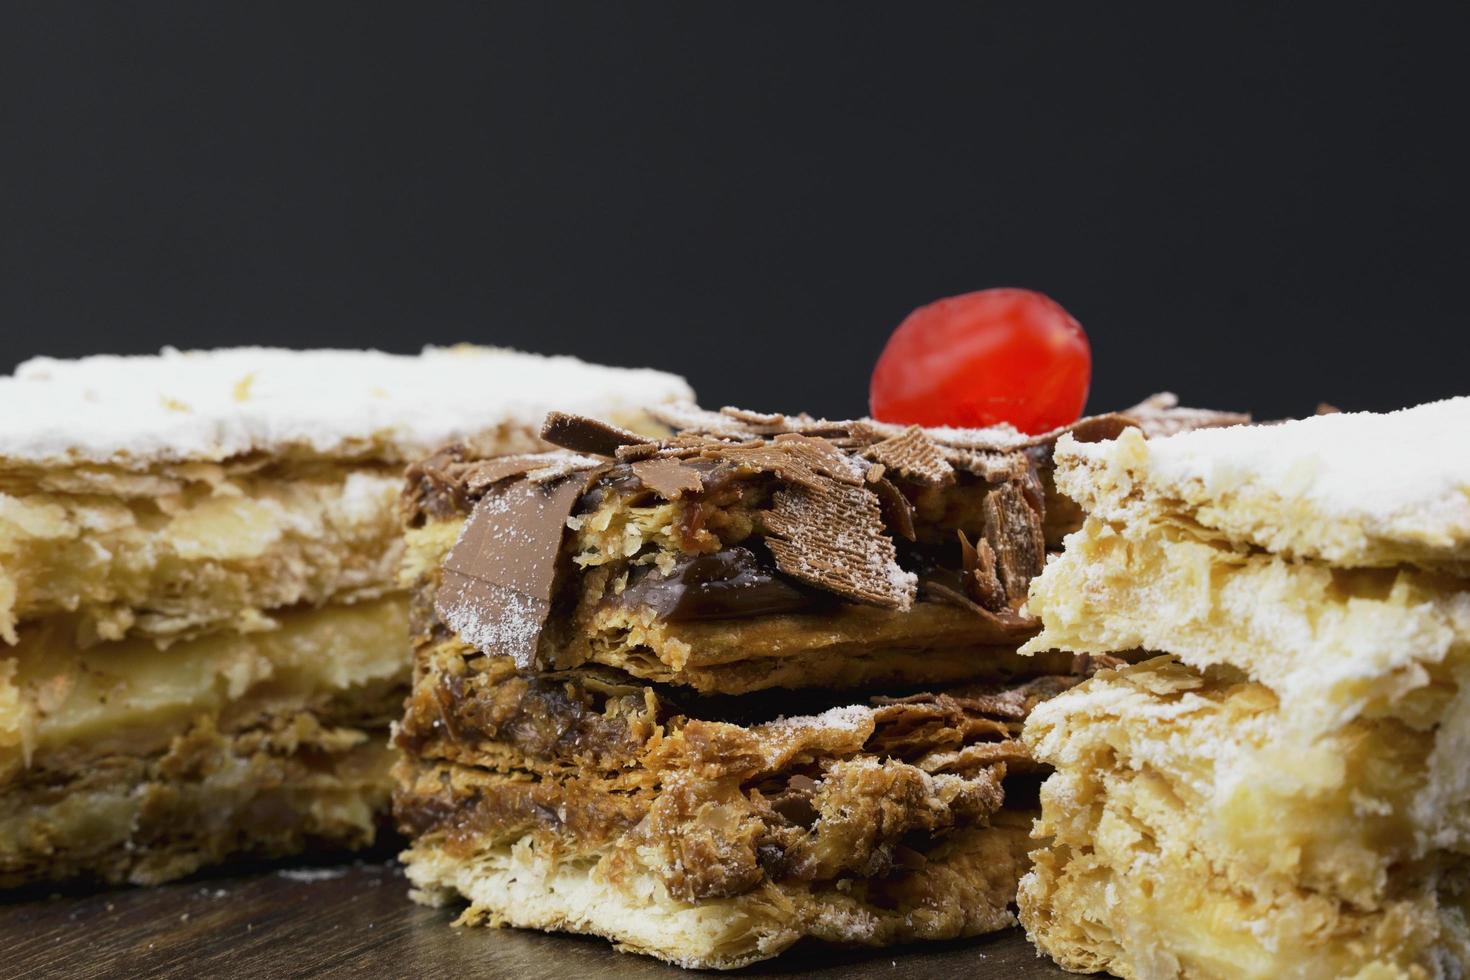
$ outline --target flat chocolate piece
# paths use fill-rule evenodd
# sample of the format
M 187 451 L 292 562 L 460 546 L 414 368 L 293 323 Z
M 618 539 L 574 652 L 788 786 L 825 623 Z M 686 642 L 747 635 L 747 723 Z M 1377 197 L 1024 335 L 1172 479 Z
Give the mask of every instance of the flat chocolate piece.
M 510 656 L 523 670 L 534 667 L 539 637 L 549 612 L 557 562 L 567 519 L 598 470 L 588 470 L 555 483 L 538 484 L 525 480 L 497 483 L 477 502 L 458 540 L 443 562 L 443 580 L 435 600 L 437 614 L 466 641 L 487 654 Z
M 547 415 L 540 434 L 542 439 L 556 446 L 582 453 L 590 453 L 607 457 L 614 457 L 621 446 L 649 443 L 650 439 L 604 421 L 588 417 L 553 411 Z
M 938 446 L 927 436 L 922 428 L 916 425 L 910 427 L 901 434 L 884 439 L 865 448 L 861 454 L 910 481 L 925 486 L 941 487 L 951 484 L 955 481 L 954 469 L 942 454 Z
M 675 459 L 647 459 L 632 463 L 631 470 L 645 486 L 667 500 L 676 500 L 686 492 L 700 492 L 703 488 L 703 481 L 698 470 Z

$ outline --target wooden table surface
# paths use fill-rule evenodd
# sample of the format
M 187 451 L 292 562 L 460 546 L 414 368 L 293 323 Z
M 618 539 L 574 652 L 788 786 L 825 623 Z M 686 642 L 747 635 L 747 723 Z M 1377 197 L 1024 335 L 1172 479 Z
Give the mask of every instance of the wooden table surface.
M 0 902 L 0 977 L 92 977 L 245 978 L 328 977 L 498 978 L 571 980 L 585 976 L 669 980 L 691 974 L 643 957 L 618 954 L 603 940 L 509 930 L 451 928 L 454 909 L 429 909 L 410 903 L 401 869 L 390 858 L 310 868 L 280 866 L 225 873 L 154 888 L 122 889 L 90 894 L 36 894 Z M 851 951 L 799 946 L 782 957 L 733 974 L 737 977 L 962 978 L 969 980 L 1068 977 L 1037 955 L 1018 930 L 970 941 L 875 951 Z

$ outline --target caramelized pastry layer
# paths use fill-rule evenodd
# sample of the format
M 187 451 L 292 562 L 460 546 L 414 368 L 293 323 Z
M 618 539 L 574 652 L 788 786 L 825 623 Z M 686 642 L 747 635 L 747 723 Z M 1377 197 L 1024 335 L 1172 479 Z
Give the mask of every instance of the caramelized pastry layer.
M 800 882 L 768 883 L 731 898 L 690 903 L 671 896 L 656 873 L 634 868 L 613 881 L 599 872 L 597 859 L 566 857 L 529 839 L 481 850 L 468 857 L 446 851 L 438 837 L 422 837 L 405 854 L 407 873 L 420 901 L 437 905 L 463 899 L 470 903 L 459 921 L 591 934 L 615 940 L 619 949 L 653 956 L 692 969 L 734 969 L 775 956 L 804 938 L 844 945 L 885 946 L 980 935 L 1012 926 L 1015 881 L 1026 865 L 1026 819 L 1003 816 L 987 828 L 956 832 L 921 856 L 923 866 L 903 869 L 883 879 L 847 879 L 819 884 Z
M 965 688 L 843 705 L 815 714 L 785 717 L 781 697 L 693 698 L 686 700 L 605 670 L 525 676 L 498 658 L 463 683 L 459 704 L 432 720 L 412 707 L 398 739 L 410 752 L 399 766 L 395 808 L 401 828 L 415 839 L 405 858 L 422 898 L 468 900 L 465 920 L 590 932 L 686 966 L 729 968 L 772 956 L 804 935 L 837 942 L 879 944 L 970 935 L 1010 925 L 1015 882 L 1021 872 L 1037 771 L 1015 736 L 1032 706 L 1074 683 L 1074 678 L 1042 678 L 1016 688 Z

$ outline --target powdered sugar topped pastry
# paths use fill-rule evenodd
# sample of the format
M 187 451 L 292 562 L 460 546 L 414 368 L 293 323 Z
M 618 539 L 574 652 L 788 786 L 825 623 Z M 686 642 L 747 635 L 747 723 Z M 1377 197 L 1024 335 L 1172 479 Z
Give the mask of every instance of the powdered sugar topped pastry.
M 1129 432 L 1116 441 L 1085 444 L 1065 438 L 1057 445 L 1058 486 L 1100 518 L 1111 521 L 1169 518 L 1195 526 L 1196 530 L 1291 557 L 1312 557 L 1347 566 L 1379 566 L 1401 563 L 1460 568 L 1470 562 L 1470 397 L 1459 397 L 1386 414 L 1362 413 L 1324 415 L 1278 425 L 1202 430 L 1146 441 Z
M 387 735 L 409 685 L 408 598 L 397 581 L 403 546 L 397 508 L 406 463 L 454 439 L 487 454 L 548 448 L 536 435 L 547 405 L 572 402 L 609 423 L 658 430 L 643 409 L 692 396 L 677 376 L 464 346 L 404 356 L 367 351 L 287 351 L 261 348 L 28 362 L 0 383 L 0 810 L 0 888 L 72 877 L 144 884 L 169 880 L 232 856 L 284 856 L 326 843 L 334 848 L 367 846 L 386 812 L 392 785 Z
M 1054 772 L 1043 785 L 1032 869 L 1017 891 L 1021 919 L 1036 946 L 1068 970 L 1134 977 L 1461 977 L 1470 963 L 1460 896 L 1468 887 L 1463 855 L 1470 851 L 1470 779 L 1463 761 L 1470 734 L 1470 440 L 1470 399 L 1460 398 L 1384 415 L 1329 415 L 1276 425 L 1192 432 L 1144 442 L 1127 433 L 1108 444 L 1059 443 L 1057 485 L 1092 512 L 1031 585 L 1027 609 L 1045 627 L 1024 650 L 1157 659 L 1100 674 L 1040 707 L 1027 722 L 1023 741 Z
M 502 449 L 513 429 L 522 432 L 526 449 L 548 410 L 567 406 L 605 417 L 630 416 L 649 403 L 693 401 L 692 391 L 680 377 L 652 370 L 601 367 L 570 357 L 546 357 L 509 350 L 463 345 L 449 348 L 428 347 L 417 357 L 366 350 L 293 351 L 266 347 L 183 352 L 169 348 L 151 356 L 95 356 L 73 361 L 39 357 L 21 364 L 13 377 L 0 379 L 0 460 L 35 464 L 110 464 L 130 467 L 187 460 L 218 460 L 259 452 L 295 456 L 375 457 L 406 463 L 451 442 L 480 439 L 496 431 L 495 449 Z

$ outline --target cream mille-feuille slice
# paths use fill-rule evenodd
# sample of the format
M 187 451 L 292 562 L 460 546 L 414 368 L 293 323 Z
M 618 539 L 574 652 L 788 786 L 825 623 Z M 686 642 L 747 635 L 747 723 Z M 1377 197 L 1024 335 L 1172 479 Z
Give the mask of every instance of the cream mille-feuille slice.
M 1098 676 L 1036 709 L 1024 737 L 1038 759 L 1057 768 L 1043 787 L 1037 868 L 1020 887 L 1021 917 L 1035 943 L 1065 967 L 1135 977 L 1446 977 L 1470 969 L 1466 908 L 1470 833 L 1470 494 L 1470 399 L 1461 398 L 1394 413 L 1329 415 L 1278 425 L 1192 433 L 1146 442 L 1131 436 L 1091 445 L 1065 440 L 1057 448 L 1057 484 L 1091 514 L 1032 587 L 1029 609 L 1044 624 L 1030 651 L 1168 655 Z
M 157 883 L 234 854 L 280 855 L 314 844 L 355 847 L 371 841 L 390 794 L 388 725 L 400 712 L 409 677 L 406 596 L 396 582 L 402 547 L 396 504 L 405 464 L 453 441 L 489 453 L 539 450 L 538 426 L 550 406 L 566 406 L 634 428 L 647 424 L 643 407 L 692 399 L 682 379 L 655 371 L 615 369 L 494 349 L 459 346 L 405 357 L 367 351 L 228 350 L 27 362 L 0 383 L 0 887 L 76 875 L 116 882 Z

